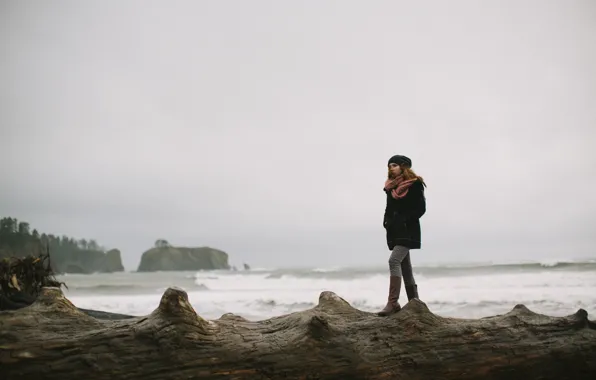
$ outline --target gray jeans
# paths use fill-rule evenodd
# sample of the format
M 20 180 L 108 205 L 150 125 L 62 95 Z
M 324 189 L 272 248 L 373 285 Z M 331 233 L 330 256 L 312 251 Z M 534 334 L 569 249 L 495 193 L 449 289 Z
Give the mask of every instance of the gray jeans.
M 411 263 L 410 254 L 410 249 L 406 247 L 397 245 L 393 249 L 389 259 L 389 263 L 390 275 L 393 276 L 403 277 L 404 283 L 406 285 L 415 285 L 416 283 L 413 275 L 413 271 Z

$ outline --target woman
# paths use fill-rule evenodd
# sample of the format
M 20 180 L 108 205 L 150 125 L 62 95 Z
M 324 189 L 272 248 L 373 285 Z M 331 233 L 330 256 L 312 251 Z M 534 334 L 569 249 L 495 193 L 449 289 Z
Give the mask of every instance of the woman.
M 411 169 L 412 163 L 409 158 L 401 155 L 395 155 L 388 160 L 388 177 L 385 183 L 384 190 L 387 196 L 387 201 L 384 216 L 383 225 L 386 230 L 387 243 L 388 247 L 392 252 L 389 259 L 390 279 L 388 301 L 384 309 L 377 314 L 384 317 L 402 309 L 398 302 L 401 286 L 401 281 L 403 277 L 408 300 L 418 298 L 417 287 L 413 274 L 410 257 L 410 250 L 421 248 L 421 232 L 419 219 L 423 216 L 426 210 L 426 203 L 424 191 L 425 181 Z

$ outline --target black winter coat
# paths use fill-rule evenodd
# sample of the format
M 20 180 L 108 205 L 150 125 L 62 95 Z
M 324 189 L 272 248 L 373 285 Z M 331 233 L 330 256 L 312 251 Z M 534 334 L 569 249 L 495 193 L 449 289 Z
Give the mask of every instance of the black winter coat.
M 411 249 L 419 249 L 421 246 L 421 229 L 419 219 L 426 213 L 426 201 L 424 191 L 424 186 L 419 179 L 411 185 L 405 197 L 400 199 L 393 198 L 390 191 L 386 191 L 387 199 L 383 224 L 386 230 L 387 243 L 389 250 L 393 250 L 394 246 L 399 245 L 407 247 Z

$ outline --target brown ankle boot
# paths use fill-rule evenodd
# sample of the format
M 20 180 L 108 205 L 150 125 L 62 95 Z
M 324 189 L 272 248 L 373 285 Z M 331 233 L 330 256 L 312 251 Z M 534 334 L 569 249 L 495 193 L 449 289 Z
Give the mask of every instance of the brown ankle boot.
M 416 284 L 412 285 L 405 285 L 406 295 L 407 293 L 408 301 L 409 301 L 415 298 L 419 298 Z
M 390 276 L 389 292 L 387 304 L 384 309 L 377 313 L 380 316 L 386 316 L 395 313 L 402 309 L 398 302 L 399 297 L 401 288 L 401 277 L 394 276 Z

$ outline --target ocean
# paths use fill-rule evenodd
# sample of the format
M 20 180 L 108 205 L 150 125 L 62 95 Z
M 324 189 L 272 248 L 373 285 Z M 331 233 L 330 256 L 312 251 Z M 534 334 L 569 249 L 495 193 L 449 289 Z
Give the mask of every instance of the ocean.
M 162 294 L 167 287 L 174 286 L 184 289 L 198 314 L 207 319 L 216 319 L 229 312 L 242 316 L 250 320 L 259 320 L 307 309 L 316 306 L 321 291 L 332 291 L 359 309 L 373 312 L 381 309 L 386 302 L 388 282 L 388 269 L 382 268 L 329 268 L 271 269 L 259 268 L 243 271 L 162 272 L 146 273 L 127 272 L 107 274 L 76 275 L 68 274 L 56 277 L 68 286 L 63 292 L 78 307 L 138 316 L 150 314 L 158 305 Z M 581 308 L 588 311 L 591 320 L 596 312 L 596 260 L 577 262 L 561 262 L 490 265 L 476 264 L 444 266 L 416 266 L 414 270 L 421 300 L 436 314 L 447 317 L 476 318 L 506 313 L 517 304 L 523 304 L 535 312 L 556 316 L 571 315 Z M 400 301 L 403 307 L 407 300 L 403 286 Z

